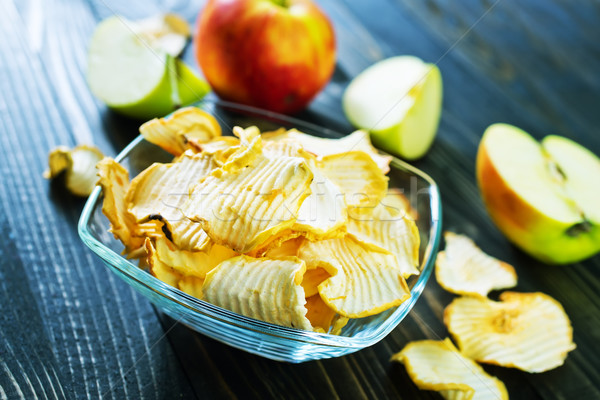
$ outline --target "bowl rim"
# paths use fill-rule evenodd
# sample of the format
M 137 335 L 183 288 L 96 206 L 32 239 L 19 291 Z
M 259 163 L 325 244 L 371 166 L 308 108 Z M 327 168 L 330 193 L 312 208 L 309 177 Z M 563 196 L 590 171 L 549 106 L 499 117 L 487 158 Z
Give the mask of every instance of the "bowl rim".
M 132 280 L 170 301 L 174 302 L 192 312 L 244 330 L 252 331 L 271 336 L 304 343 L 324 346 L 360 349 L 378 342 L 396 327 L 408 313 L 403 310 L 412 309 L 422 292 L 433 270 L 441 237 L 442 213 L 441 198 L 438 186 L 428 174 L 402 160 L 392 156 L 391 166 L 413 174 L 426 181 L 429 185 L 431 216 L 432 225 L 429 230 L 429 240 L 423 256 L 421 273 L 411 291 L 411 297 L 399 306 L 378 326 L 365 333 L 359 332 L 352 336 L 343 336 L 314 332 L 277 325 L 241 315 L 196 298 L 157 279 L 105 245 L 95 237 L 88 228 L 93 212 L 101 198 L 102 188 L 97 186 L 87 200 L 78 222 L 78 232 L 82 241 L 105 262 Z M 345 136 L 337 131 L 291 117 L 245 105 L 222 101 L 205 100 L 191 105 L 202 108 L 203 103 L 213 106 L 220 106 L 237 111 L 256 114 L 250 117 L 261 118 L 273 118 L 302 129 L 302 127 L 339 137 Z M 145 139 L 140 135 L 127 145 L 114 159 L 120 163 Z

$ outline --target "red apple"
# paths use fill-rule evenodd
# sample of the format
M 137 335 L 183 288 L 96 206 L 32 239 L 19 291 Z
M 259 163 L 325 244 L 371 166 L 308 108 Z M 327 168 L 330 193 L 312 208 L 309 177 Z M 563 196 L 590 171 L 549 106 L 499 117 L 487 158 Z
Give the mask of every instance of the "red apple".
M 335 40 L 333 28 L 327 16 L 310 0 L 210 0 L 199 17 L 195 39 L 196 56 L 205 76 L 216 93 L 224 99 L 284 113 L 294 113 L 305 107 L 330 79 L 335 65 Z

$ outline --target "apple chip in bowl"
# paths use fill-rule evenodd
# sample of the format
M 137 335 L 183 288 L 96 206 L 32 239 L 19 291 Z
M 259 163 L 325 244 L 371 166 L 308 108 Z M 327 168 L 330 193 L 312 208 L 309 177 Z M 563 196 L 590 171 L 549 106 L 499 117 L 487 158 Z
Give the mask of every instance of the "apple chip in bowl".
M 338 139 L 322 138 L 323 154 L 313 145 L 309 150 L 295 136 L 313 137 L 314 127 L 283 117 L 257 118 L 258 110 L 225 103 L 202 103 L 200 107 L 181 110 L 164 119 L 149 121 L 140 128 L 142 135 L 115 160 L 105 159 L 99 165 L 103 200 L 99 189 L 91 197 L 80 220 L 80 236 L 113 270 L 170 315 L 201 332 L 226 343 L 269 358 L 296 362 L 343 355 L 377 342 L 393 329 L 413 306 L 428 278 L 439 237 L 439 196 L 434 183 L 419 171 L 394 159 L 340 145 Z M 117 255 L 118 243 L 99 227 L 110 228 L 126 257 Z M 420 186 L 422 190 L 412 194 L 401 190 Z M 286 127 L 277 134 L 272 131 L 277 125 Z M 109 223 L 99 214 L 100 203 Z M 137 258 L 142 269 L 130 264 Z M 392 162 L 382 167 L 382 158 Z M 293 135 L 287 134 L 290 128 L 297 128 Z M 220 135 L 232 131 L 233 136 Z

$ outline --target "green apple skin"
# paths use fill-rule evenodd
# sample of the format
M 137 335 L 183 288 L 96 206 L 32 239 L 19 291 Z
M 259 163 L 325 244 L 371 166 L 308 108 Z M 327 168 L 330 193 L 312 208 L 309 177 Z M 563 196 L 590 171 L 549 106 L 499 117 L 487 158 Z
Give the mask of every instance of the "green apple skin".
M 586 229 L 579 231 L 573 226 L 584 221 L 580 220 L 557 220 L 528 201 L 514 189 L 514 185 L 505 180 L 490 156 L 490 149 L 487 148 L 489 132 L 493 125 L 486 132 L 480 144 L 477 156 L 476 167 L 478 184 L 483 201 L 493 221 L 500 230 L 510 241 L 530 255 L 548 264 L 568 264 L 578 262 L 588 258 L 600 252 L 600 225 L 593 223 L 588 223 Z M 518 130 L 517 135 L 526 135 L 533 140 L 529 135 L 515 127 L 510 127 Z
M 134 34 L 121 17 L 114 16 L 103 21 L 97 27 L 91 40 L 88 55 L 88 63 L 87 80 L 91 90 L 96 96 L 106 103 L 109 108 L 120 114 L 133 118 L 145 120 L 166 115 L 181 106 L 186 105 L 203 98 L 210 89 L 207 83 L 193 72 L 188 66 L 159 49 L 153 49 Z
M 419 99 L 408 111 L 403 120 L 397 125 L 381 130 L 374 130 L 370 132 L 373 143 L 383 150 L 399 156 L 407 160 L 415 160 L 424 156 L 431 146 L 437 132 L 441 115 L 443 94 L 441 73 L 438 67 L 432 64 L 427 64 L 430 68 L 426 79 L 414 89 L 415 94 Z

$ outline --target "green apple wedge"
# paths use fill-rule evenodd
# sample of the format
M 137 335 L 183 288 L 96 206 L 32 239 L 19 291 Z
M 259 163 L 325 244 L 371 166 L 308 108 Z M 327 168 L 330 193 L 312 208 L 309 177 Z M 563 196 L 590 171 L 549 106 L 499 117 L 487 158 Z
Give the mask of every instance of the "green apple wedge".
M 178 59 L 174 58 L 161 48 L 152 46 L 142 35 L 135 31 L 135 22 L 130 22 L 117 15 L 102 21 L 97 27 L 91 40 L 88 52 L 88 63 L 87 80 L 92 92 L 112 109 L 120 114 L 141 119 L 148 119 L 168 114 L 180 106 L 203 98 L 210 89 L 207 83 L 195 74 L 191 69 Z
M 409 56 L 398 56 L 383 60 L 373 65 L 354 78 L 347 88 L 343 96 L 343 108 L 347 117 L 354 126 L 370 131 L 372 142 L 379 148 L 408 160 L 414 160 L 423 156 L 431 146 L 438 128 L 442 104 L 442 82 L 440 70 L 433 64 L 426 63 L 417 57 Z
M 552 264 L 566 264 L 581 261 L 600 252 L 600 212 L 598 208 L 600 201 L 600 159 L 583 147 L 569 139 L 558 136 L 547 136 L 540 143 L 521 129 L 505 124 L 494 124 L 487 128 L 481 141 L 477 157 L 477 180 L 483 200 L 492 219 L 509 240 L 537 259 Z

